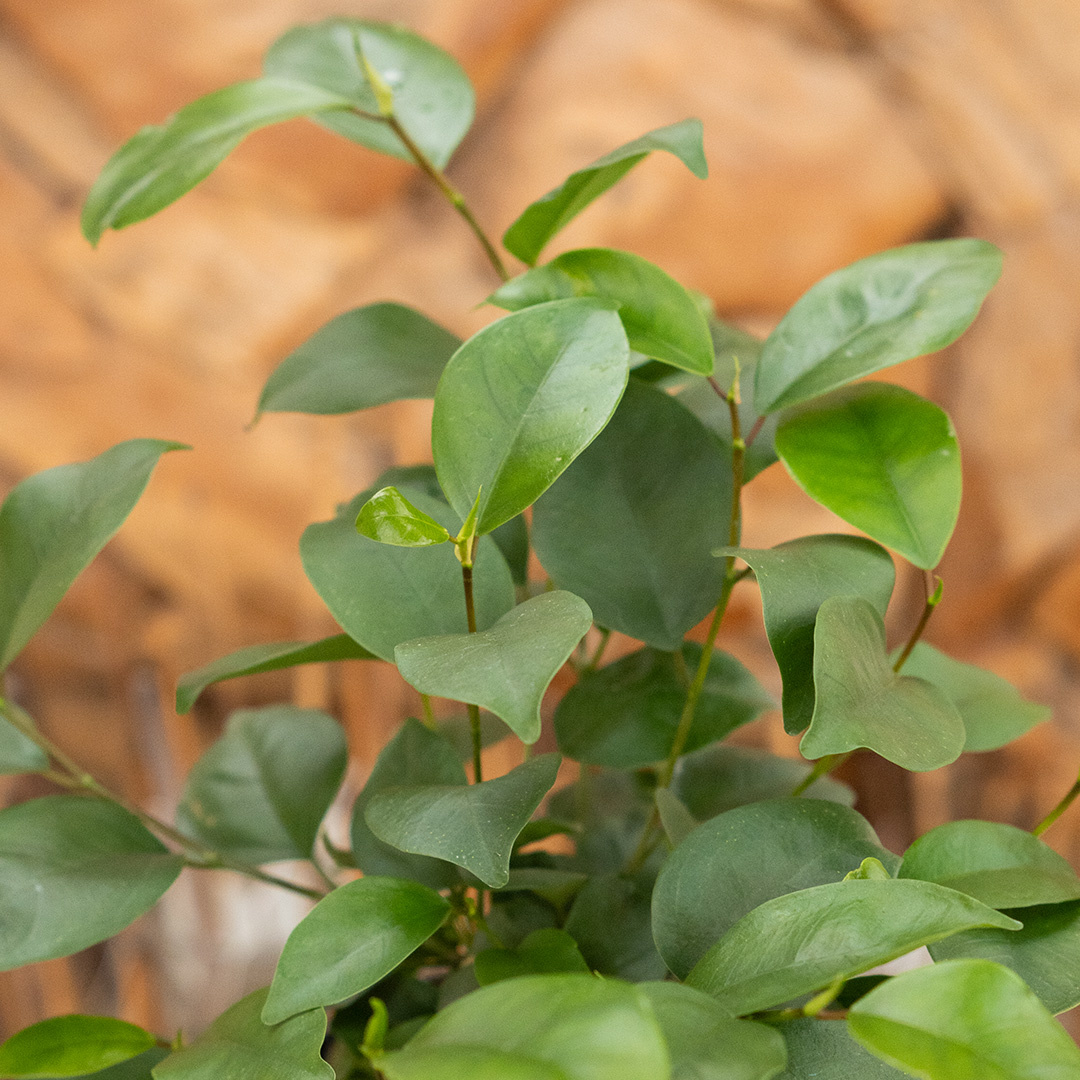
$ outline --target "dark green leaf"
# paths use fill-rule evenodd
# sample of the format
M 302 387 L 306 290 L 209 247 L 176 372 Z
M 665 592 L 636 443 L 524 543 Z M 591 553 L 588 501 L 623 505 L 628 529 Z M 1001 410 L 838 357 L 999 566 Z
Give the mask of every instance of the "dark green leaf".
M 592 624 L 592 615 L 585 601 L 569 592 L 555 591 L 537 596 L 512 609 L 488 630 L 477 633 L 424 638 L 399 644 L 394 655 L 403 678 L 423 693 L 479 705 L 497 715 L 527 744 L 535 743 L 541 732 L 540 706 L 545 690 Z
M 503 243 L 508 250 L 530 266 L 534 264 L 546 243 L 588 205 L 612 186 L 653 150 L 664 150 L 675 155 L 698 177 L 706 178 L 707 171 L 702 140 L 702 125 L 698 119 L 688 119 L 653 131 L 616 149 L 568 177 L 561 185 L 530 205 L 504 234 Z
M 157 1047 L 127 1061 L 84 1077 L 83 1080 L 153 1080 L 151 1069 L 171 1053 L 167 1048 Z
M 815 886 L 839 882 L 866 857 L 875 857 L 894 870 L 900 859 L 884 849 L 868 822 L 852 809 L 823 800 L 790 798 L 752 804 L 727 811 L 701 825 L 676 848 L 660 872 L 652 898 L 653 933 L 662 956 L 676 976 L 685 977 L 715 942 L 748 913 L 771 899 Z
M 923 569 L 932 569 L 940 560 L 956 523 L 961 497 L 961 470 L 958 445 L 951 421 L 938 406 L 902 388 L 874 381 L 843 389 L 787 415 L 776 430 L 777 453 L 801 487 L 820 504 Z
M 461 762 L 471 762 L 473 750 L 471 721 L 468 715 L 459 714 L 437 722 L 437 730 L 454 748 Z M 512 733 L 506 724 L 490 713 L 480 713 L 481 743 L 482 748 L 497 744 L 510 737 Z
M 154 1047 L 157 1040 L 152 1034 L 133 1024 L 109 1017 L 77 1015 L 66 1015 L 42 1021 L 15 1034 L 0 1047 L 0 1075 L 7 1077 L 71 1077 L 96 1072 L 135 1057 Z
M 680 647 L 684 635 L 713 608 L 721 592 L 724 566 L 711 552 L 729 532 L 731 497 L 731 463 L 723 446 L 695 417 L 663 391 L 631 379 L 620 407 L 600 437 L 538 502 L 533 513 L 533 543 L 542 564 L 558 585 L 584 597 L 599 624 L 670 652 Z
M 409 502 L 397 488 L 391 486 L 380 489 L 361 507 L 356 522 L 357 531 L 362 535 L 381 543 L 406 547 L 425 547 L 444 543 L 450 540 L 451 536 L 447 529 Z
M 600 300 L 585 297 L 544 304 L 504 317 L 469 339 L 448 362 L 436 393 L 432 425 L 432 447 L 439 481 L 455 511 L 464 519 L 479 496 L 479 534 L 484 535 L 530 506 L 605 427 L 621 397 L 628 377 L 628 345 L 616 312 Z
M 494 889 L 505 885 L 509 877 L 509 859 L 515 839 L 555 781 L 560 759 L 556 754 L 532 758 L 502 777 L 465 787 L 455 785 L 399 787 L 380 792 L 371 799 L 365 811 L 365 820 L 377 838 L 405 852 L 436 857 L 461 866 Z
M 68 955 L 111 937 L 152 907 L 178 876 L 184 859 L 171 853 L 128 812 L 111 803 L 75 796 L 59 795 L 34 800 L 0 811 L 0 971 L 39 961 Z
M 802 1019 L 783 1024 L 782 1031 L 787 1048 L 787 1067 L 776 1080 L 903 1080 L 904 1074 L 897 1071 L 864 1049 L 849 1035 L 845 1022 Z
M 265 412 L 295 412 L 326 415 L 347 413 L 402 399 L 432 398 L 445 365 L 461 340 L 415 310 L 399 304 L 386 302 L 356 308 L 335 318 L 284 359 L 267 380 L 258 402 L 257 417 Z
M 46 770 L 49 765 L 49 758 L 41 748 L 5 718 L 0 710 L 0 775 L 6 775 Z M 17 714 L 25 725 L 33 726 L 33 720 L 20 709 Z M 15 711 L 17 707 L 0 699 L 4 711 Z
M 577 894 L 588 879 L 588 875 L 577 871 L 539 866 L 519 866 L 511 869 L 508 881 L 500 891 L 505 892 L 529 890 L 545 900 L 557 909 L 562 910 L 573 897 Z M 520 847 L 521 834 L 514 848 Z M 529 825 L 537 824 L 531 821 Z
M 329 662 L 351 659 L 378 659 L 346 634 L 340 634 L 314 642 L 288 642 L 257 645 L 241 649 L 182 676 L 178 683 L 176 695 L 176 711 L 182 715 L 189 711 L 203 691 L 213 683 L 233 678 L 279 670 L 303 664 Z
M 394 466 L 384 471 L 375 482 L 371 490 L 376 490 L 388 486 L 393 486 L 413 492 L 418 491 L 422 494 L 446 504 L 447 500 L 439 484 L 433 465 L 427 464 L 406 466 Z
M 478 953 L 475 960 L 476 976 L 481 986 L 524 975 L 576 972 L 589 972 L 588 967 L 573 938 L 563 930 L 546 928 L 532 932 L 520 945 L 513 949 L 491 948 Z
M 802 403 L 887 366 L 941 349 L 956 339 L 970 324 L 1001 271 L 1002 253 L 989 243 L 971 238 L 917 243 L 870 256 L 832 274 L 813 286 L 794 306 L 768 338 L 757 373 L 755 404 L 764 413 Z
M 658 787 L 655 793 L 655 800 L 658 815 L 665 834 L 672 847 L 678 846 L 700 823 L 672 791 L 670 787 Z
M 192 767 L 176 814 L 179 826 L 222 854 L 253 864 L 310 858 L 322 819 L 341 785 L 347 762 L 347 746 L 340 723 L 324 713 L 283 704 L 256 710 L 240 710 L 230 717 L 224 734 Z
M 956 759 L 964 748 L 964 724 L 950 700 L 932 684 L 894 672 L 885 649 L 885 631 L 881 617 L 870 602 L 860 597 L 839 597 L 824 601 L 819 611 L 814 634 L 814 676 L 816 699 L 812 722 L 799 747 L 805 757 L 813 759 L 866 747 L 906 769 L 920 771 L 934 770 Z
M 687 981 L 715 997 L 735 1016 L 773 1007 L 861 972 L 954 933 L 982 926 L 1019 929 L 1021 924 L 960 893 L 926 882 L 903 880 L 846 880 L 786 894 L 763 904 L 746 915 L 711 948 L 689 974 Z
M 879 1057 L 914 1076 L 935 1080 L 1043 1080 L 1080 1076 L 1080 1049 L 1018 976 L 1008 969 L 985 960 L 957 960 L 911 970 L 887 981 L 856 1003 L 848 1014 L 848 1027 L 853 1036 Z
M 182 444 L 158 440 L 140 439 L 118 444 L 90 461 L 56 467 L 26 478 L 11 491 L 0 510 L 0 671 L 6 668 L 51 613 L 75 579 L 120 527 L 145 489 L 153 469 L 164 452 L 185 448 Z

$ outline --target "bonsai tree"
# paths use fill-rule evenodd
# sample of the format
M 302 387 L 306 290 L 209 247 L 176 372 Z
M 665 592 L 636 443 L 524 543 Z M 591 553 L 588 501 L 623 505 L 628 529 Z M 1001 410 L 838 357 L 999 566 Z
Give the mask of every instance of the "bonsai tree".
M 955 526 L 961 495 L 960 453 L 950 419 L 934 402 L 866 375 L 946 346 L 967 328 L 1000 273 L 1000 252 L 976 238 L 919 243 L 866 258 L 819 281 L 762 342 L 717 319 L 708 302 L 638 255 L 609 249 L 572 250 L 542 262 L 544 248 L 565 224 L 650 154 L 664 151 L 705 176 L 700 122 L 678 118 L 584 166 L 526 208 L 501 239 L 517 273 L 442 171 L 473 119 L 473 91 L 455 60 L 406 30 L 348 18 L 295 28 L 270 47 L 263 76 L 210 94 L 123 145 L 89 194 L 82 224 L 90 241 L 156 213 L 205 177 L 249 131 L 303 115 L 366 147 L 415 162 L 472 229 L 500 282 L 487 301 L 505 313 L 464 343 L 414 309 L 387 301 L 344 312 L 281 362 L 264 387 L 257 412 L 349 413 L 403 397 L 433 397 L 432 465 L 392 470 L 300 539 L 302 566 L 342 631 L 326 640 L 249 647 L 184 676 L 176 693 L 181 714 L 215 681 L 311 662 L 393 663 L 424 704 L 387 742 L 354 806 L 348 848 L 332 845 L 320 825 L 345 773 L 346 741 L 334 717 L 286 704 L 238 712 L 190 773 L 173 821 L 162 821 L 106 789 L 40 731 L 15 700 L 0 700 L 0 770 L 44 775 L 61 791 L 0 811 L 0 967 L 64 956 L 108 938 L 150 909 L 182 871 L 236 872 L 303 893 L 315 903 L 284 944 L 275 975 L 191 1040 L 106 1017 L 53 1017 L 16 1034 L 0 1048 L 0 1076 L 160 1080 L 381 1077 L 385 1080 L 748 1080 L 914 1076 L 939 1080 L 1080 1078 L 1080 1052 L 1053 1016 L 1080 1003 L 1080 877 L 1038 837 L 1075 798 L 1075 788 L 1034 830 L 963 820 L 933 828 L 901 855 L 886 849 L 831 772 L 852 753 L 876 753 L 906 770 L 927 771 L 1018 738 L 1048 715 L 994 675 L 954 660 L 919 640 L 943 590 L 932 576 Z M 7 667 L 130 511 L 171 442 L 140 439 L 25 479 L 0 508 L 0 668 Z M 726 745 L 728 734 L 776 705 L 748 669 L 713 645 L 735 588 L 761 590 L 765 628 L 782 680 L 782 719 L 804 761 Z M 765 551 L 741 546 L 741 491 L 779 460 L 806 492 L 859 533 L 807 536 Z M 894 587 L 895 556 L 927 575 L 925 612 L 900 643 L 887 643 L 883 620 Z M 553 710 L 557 753 L 534 756 L 548 684 L 568 664 L 577 680 Z M 524 762 L 503 775 L 485 775 L 482 746 L 497 739 L 519 739 Z M 868 971 L 926 945 L 935 963 L 893 977 Z M 280 860 L 308 860 L 321 885 L 308 888 L 273 873 Z M 640 643 L 613 663 L 603 658 L 613 632 Z M 462 717 L 437 721 L 434 697 L 460 703 Z M 560 762 L 576 762 L 576 782 L 559 787 Z M 707 618 L 703 642 L 686 635 Z

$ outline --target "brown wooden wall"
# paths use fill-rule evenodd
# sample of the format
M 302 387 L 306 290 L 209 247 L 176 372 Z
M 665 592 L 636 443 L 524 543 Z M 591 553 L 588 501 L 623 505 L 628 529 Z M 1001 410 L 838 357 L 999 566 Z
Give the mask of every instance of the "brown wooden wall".
M 476 0 L 0 0 L 0 489 L 44 467 L 88 457 L 129 436 L 175 437 L 195 449 L 164 460 L 139 508 L 18 662 L 10 684 L 46 728 L 109 782 L 167 814 L 184 773 L 233 707 L 283 698 L 332 707 L 345 719 L 357 758 L 353 791 L 387 734 L 416 699 L 384 664 L 263 677 L 217 688 L 193 718 L 177 718 L 170 704 L 177 674 L 241 645 L 334 632 L 298 563 L 298 534 L 393 463 L 426 460 L 429 404 L 408 402 L 349 419 L 271 416 L 245 434 L 262 381 L 288 349 L 348 306 L 387 298 L 414 304 L 463 335 L 493 317 L 477 305 L 494 283 L 469 234 L 411 170 L 298 122 L 253 136 L 207 183 L 165 213 L 89 249 L 76 227 L 80 200 L 109 153 L 138 127 L 225 83 L 257 74 L 262 48 L 288 25 L 340 12 L 402 22 L 431 37 L 462 60 L 479 89 L 479 117 L 451 170 L 493 232 L 573 169 L 645 130 L 695 114 L 704 120 L 711 178 L 703 184 L 663 154 L 641 166 L 562 234 L 558 245 L 630 247 L 712 297 L 723 315 L 764 332 L 805 287 L 830 270 L 883 247 L 927 237 L 974 233 L 1005 249 L 1006 273 L 973 330 L 947 353 L 903 366 L 894 377 L 948 407 L 962 439 L 966 489 L 961 521 L 942 570 L 947 594 L 928 637 L 961 658 L 988 665 L 1056 709 L 1055 719 L 1011 748 L 910 780 L 867 759 L 851 774 L 886 838 L 896 844 L 948 817 L 981 815 L 1030 827 L 1071 784 L 1080 760 L 1080 121 L 1080 4 L 1070 0 Z M 268 980 L 279 943 L 303 907 L 256 884 L 205 875 L 181 882 L 160 908 L 108 946 L 0 978 L 0 1030 L 65 1010 L 111 1011 L 155 1025 L 195 1030 L 243 992 Z M 774 467 L 748 489 L 746 541 L 757 546 L 838 526 Z M 750 589 L 736 602 L 723 641 L 775 685 Z M 904 578 L 892 618 L 896 637 L 906 634 L 920 602 L 918 581 Z M 1080 811 L 1048 836 L 1080 862 Z M 795 749 L 772 719 L 750 737 L 789 754 Z M 2 800 L 43 793 L 38 781 L 0 780 Z

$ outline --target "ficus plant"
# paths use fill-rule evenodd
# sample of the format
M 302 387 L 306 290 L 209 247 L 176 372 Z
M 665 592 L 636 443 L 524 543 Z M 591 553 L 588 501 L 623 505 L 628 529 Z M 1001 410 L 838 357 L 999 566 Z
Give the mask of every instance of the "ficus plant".
M 134 1080 L 728 1080 L 868 1080 L 906 1075 L 942 1080 L 1059 1080 L 1080 1077 L 1080 1052 L 1054 1016 L 1080 1003 L 1080 877 L 1039 836 L 1070 803 L 1074 790 L 1033 830 L 971 819 L 934 828 L 901 854 L 886 849 L 832 771 L 852 753 L 876 753 L 906 770 L 925 771 L 1008 744 L 1048 716 L 996 675 L 950 658 L 919 639 L 943 591 L 932 576 L 955 526 L 961 497 L 960 450 L 948 415 L 917 393 L 864 376 L 948 345 L 968 327 L 1000 273 L 1001 253 L 978 238 L 917 243 L 866 258 L 813 285 L 763 342 L 719 320 L 706 300 L 639 255 L 608 249 L 571 250 L 542 262 L 544 248 L 565 224 L 653 152 L 667 152 L 704 177 L 701 123 L 689 118 L 648 133 L 584 167 L 527 207 L 496 244 L 442 171 L 473 119 L 473 91 L 456 61 L 407 30 L 350 18 L 293 28 L 268 50 L 263 76 L 203 97 L 122 146 L 88 195 L 82 224 L 89 240 L 157 213 L 206 176 L 249 131 L 303 115 L 361 145 L 416 163 L 473 230 L 499 282 L 487 300 L 504 313 L 464 343 L 417 311 L 389 301 L 344 312 L 283 360 L 264 386 L 256 412 L 350 413 L 402 398 L 433 398 L 432 465 L 393 469 L 300 538 L 300 560 L 342 632 L 320 641 L 254 645 L 183 676 L 176 694 L 181 714 L 215 681 L 320 661 L 394 664 L 423 705 L 387 742 L 354 805 L 348 844 L 329 840 L 321 824 L 346 772 L 345 734 L 334 717 L 288 704 L 237 712 L 191 771 L 173 821 L 163 821 L 105 788 L 45 735 L 13 698 L 0 702 L 0 770 L 41 774 L 60 791 L 0 811 L 0 969 L 65 956 L 111 937 L 153 906 L 182 871 L 236 872 L 303 893 L 315 903 L 285 942 L 274 976 L 191 1039 L 106 1017 L 57 1016 L 19 1032 L 0 1047 L 0 1076 Z M 170 442 L 139 439 L 23 480 L 0 508 L 0 667 L 9 665 L 136 503 Z M 742 490 L 778 460 L 810 496 L 857 532 L 806 536 L 767 550 L 741 547 Z M 734 589 L 758 589 L 783 691 L 778 704 L 740 662 L 713 646 Z M 898 558 L 919 569 L 928 581 L 924 615 L 891 645 L 884 628 Z M 732 731 L 778 706 L 793 747 L 788 758 L 725 743 Z M 484 772 L 483 745 L 518 739 L 524 762 L 501 776 Z M 893 976 L 872 970 L 926 945 L 934 962 Z M 544 695 L 567 665 L 576 679 L 557 704 Z M 530 755 L 547 723 L 559 752 Z M 309 862 L 307 886 L 273 865 Z M 604 659 L 612 634 L 631 651 Z

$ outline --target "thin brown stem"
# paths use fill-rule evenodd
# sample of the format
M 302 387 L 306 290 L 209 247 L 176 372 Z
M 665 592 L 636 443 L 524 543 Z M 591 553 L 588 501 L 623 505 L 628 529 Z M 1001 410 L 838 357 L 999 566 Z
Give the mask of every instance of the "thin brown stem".
M 924 609 L 920 618 L 908 641 L 893 666 L 894 672 L 899 672 L 923 634 L 932 614 L 942 598 L 943 588 L 942 578 L 936 577 L 937 583 L 933 593 L 927 595 Z
M 482 732 L 478 705 L 467 704 L 472 740 L 472 751 L 474 783 L 480 784 L 483 778 L 482 761 Z M 468 558 L 462 561 L 462 572 L 467 620 L 468 632 L 474 635 L 477 631 L 473 584 L 473 556 L 475 549 L 475 540 Z

